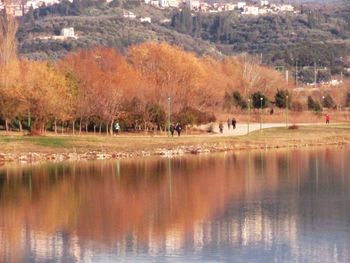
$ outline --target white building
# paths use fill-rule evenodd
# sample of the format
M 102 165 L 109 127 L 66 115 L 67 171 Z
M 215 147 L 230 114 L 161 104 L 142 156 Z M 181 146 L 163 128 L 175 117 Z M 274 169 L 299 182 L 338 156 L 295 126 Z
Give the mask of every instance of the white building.
M 136 15 L 132 12 L 128 11 L 124 11 L 123 13 L 123 17 L 126 18 L 131 19 L 135 19 L 136 17 Z
M 264 15 L 268 13 L 268 9 L 266 8 L 259 8 L 259 15 Z
M 63 28 L 61 31 L 61 36 L 63 36 L 65 38 L 76 38 L 75 34 L 74 29 L 73 27 L 68 27 L 70 28 Z
M 260 4 L 263 8 L 263 6 L 268 6 L 269 4 L 270 3 L 266 0 L 261 0 Z
M 157 0 L 151 0 L 150 3 L 152 6 L 159 7 L 159 1 Z
M 168 0 L 159 0 L 159 6 L 162 7 L 169 7 L 169 4 Z
M 283 12 L 293 12 L 294 11 L 294 7 L 293 6 L 288 4 L 289 5 L 282 5 L 280 6 L 280 10 Z
M 243 10 L 242 14 L 247 15 L 259 15 L 259 8 L 256 6 L 245 6 L 243 9 Z
M 151 18 L 149 17 L 141 17 L 140 20 L 141 22 L 150 23 L 151 23 Z
M 237 8 L 240 9 L 245 7 L 246 6 L 246 2 L 238 2 L 237 4 Z
M 200 6 L 200 4 L 199 0 L 186 0 L 186 5 L 192 10 L 199 10 Z
M 237 5 L 235 4 L 228 3 L 226 4 L 225 5 L 225 11 L 232 11 L 236 9 Z
M 181 1 L 177 0 L 168 0 L 169 7 L 179 7 L 181 3 Z

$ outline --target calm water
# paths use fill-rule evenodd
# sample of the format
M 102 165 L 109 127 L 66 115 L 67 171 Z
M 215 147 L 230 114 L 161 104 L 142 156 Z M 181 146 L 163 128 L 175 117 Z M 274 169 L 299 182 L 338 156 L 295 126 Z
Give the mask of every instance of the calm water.
M 231 153 L 203 156 L 189 156 L 178 158 L 153 158 L 129 161 L 67 163 L 30 166 L 10 166 L 0 168 L 0 262 L 180 262 L 350 262 L 350 148 L 319 148 L 318 149 L 243 153 Z

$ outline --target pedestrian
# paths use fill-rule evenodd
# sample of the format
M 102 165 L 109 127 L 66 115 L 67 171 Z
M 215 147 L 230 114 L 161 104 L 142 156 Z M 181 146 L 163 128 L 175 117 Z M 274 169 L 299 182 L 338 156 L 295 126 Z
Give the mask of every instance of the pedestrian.
M 175 130 L 177 131 L 178 135 L 179 136 L 180 136 L 182 129 L 182 127 L 180 123 L 177 123 L 175 126 Z
M 222 134 L 223 132 L 224 127 L 222 121 L 220 121 L 219 126 L 220 133 Z
M 236 119 L 234 118 L 232 118 L 232 126 L 234 130 L 236 127 Z
M 230 130 L 231 123 L 231 119 L 229 118 L 228 117 L 227 122 L 228 130 Z
M 330 115 L 328 114 L 326 114 L 326 124 L 329 124 L 330 122 Z
M 117 134 L 119 134 L 120 126 L 118 122 L 117 120 L 114 126 L 116 133 Z
M 174 135 L 175 129 L 175 125 L 172 123 L 170 126 L 170 131 L 172 138 Z

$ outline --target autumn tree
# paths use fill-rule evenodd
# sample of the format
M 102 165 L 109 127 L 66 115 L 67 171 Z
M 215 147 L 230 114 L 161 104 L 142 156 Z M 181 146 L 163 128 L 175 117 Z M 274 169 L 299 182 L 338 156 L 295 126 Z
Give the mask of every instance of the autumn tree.
M 70 100 L 69 90 L 67 88 L 67 84 L 64 76 L 58 71 L 54 65 L 51 65 L 46 62 L 42 62 L 22 61 L 21 66 L 21 70 L 23 78 L 21 97 L 22 103 L 27 110 L 31 112 L 33 123 L 33 133 L 42 134 L 45 129 L 45 124 L 54 118 L 63 119 L 69 111 L 68 106 L 70 106 L 65 103 Z
M 135 89 L 138 85 L 140 81 L 137 73 L 134 68 L 129 65 L 125 58 L 115 50 L 110 48 L 94 48 L 96 49 L 82 51 L 72 54 L 65 58 L 64 63 L 65 67 L 71 70 L 77 79 L 78 86 L 77 95 L 76 114 L 79 119 L 84 120 L 87 124 L 94 117 L 98 118 L 102 121 L 106 122 L 108 127 L 112 134 L 113 124 L 116 118 L 122 113 L 122 105 L 125 100 L 131 100 L 135 95 Z
M 6 11 L 3 11 L 0 15 L 0 117 L 5 118 L 6 129 L 8 132 L 9 128 L 9 122 L 17 116 L 21 110 L 20 104 L 18 96 L 19 94 L 18 85 L 19 77 L 20 77 L 18 61 L 17 58 L 16 41 L 17 23 L 14 17 L 6 14 Z

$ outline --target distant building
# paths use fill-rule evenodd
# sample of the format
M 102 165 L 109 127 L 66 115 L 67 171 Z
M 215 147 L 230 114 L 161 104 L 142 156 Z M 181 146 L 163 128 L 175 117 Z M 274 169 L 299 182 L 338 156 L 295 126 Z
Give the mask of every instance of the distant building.
M 150 23 L 151 23 L 151 18 L 149 17 L 141 17 L 140 20 L 141 22 Z
M 225 11 L 232 11 L 236 9 L 237 5 L 235 4 L 228 3 L 226 4 L 225 5 Z
M 269 1 L 265 0 L 261 0 L 260 4 L 262 7 L 267 6 L 269 5 Z
M 282 5 L 280 6 L 280 10 L 283 12 L 293 12 L 294 11 L 294 7 L 293 6 L 288 4 L 289 5 Z
M 75 34 L 74 29 L 73 27 L 68 27 L 70 28 L 63 28 L 61 31 L 61 36 L 63 36 L 65 38 L 76 38 Z
M 181 3 L 181 1 L 177 0 L 168 0 L 168 3 L 169 7 L 179 7 Z
M 126 18 L 131 19 L 135 19 L 136 17 L 136 15 L 132 12 L 128 11 L 124 11 L 123 13 L 123 17 Z
M 245 6 L 243 9 L 243 10 L 242 14 L 247 15 L 259 15 L 259 8 L 256 6 Z
M 152 6 L 159 7 L 159 1 L 157 0 L 151 0 L 150 3 Z
M 159 6 L 162 7 L 169 7 L 169 1 L 167 0 L 159 0 Z
M 199 0 L 186 0 L 186 5 L 192 10 L 199 10 L 200 8 L 200 4 Z
M 238 2 L 237 4 L 237 8 L 240 9 L 244 8 L 246 6 L 246 2 Z

